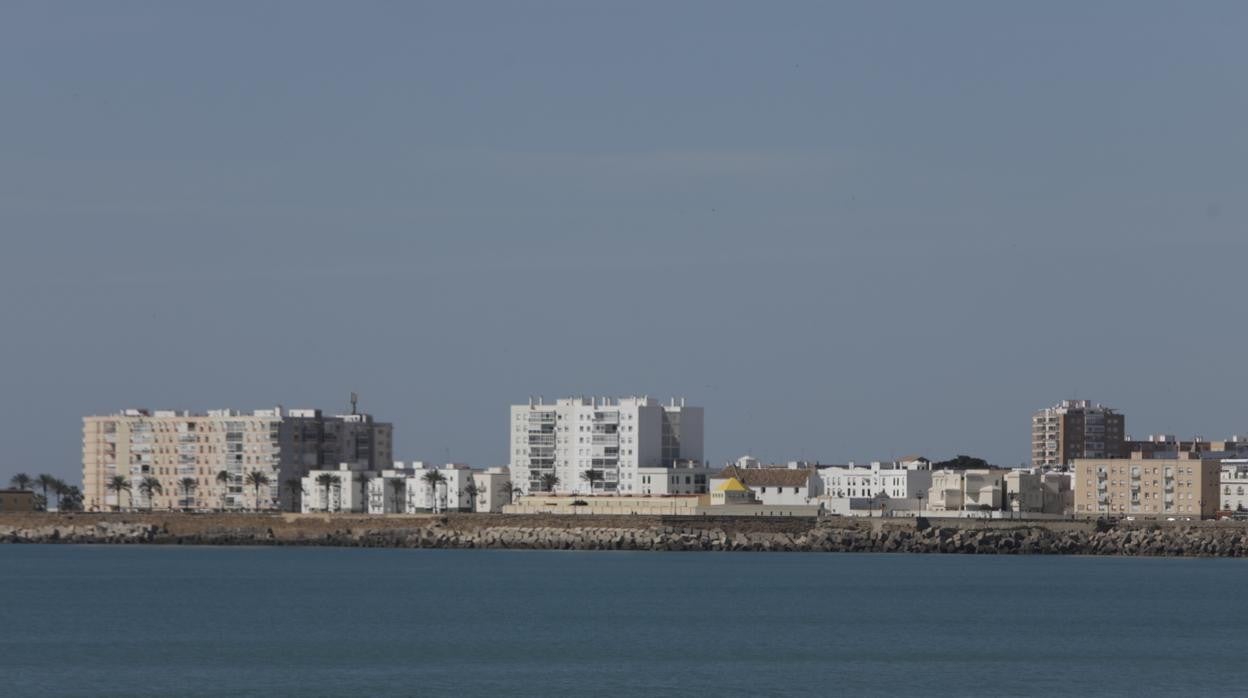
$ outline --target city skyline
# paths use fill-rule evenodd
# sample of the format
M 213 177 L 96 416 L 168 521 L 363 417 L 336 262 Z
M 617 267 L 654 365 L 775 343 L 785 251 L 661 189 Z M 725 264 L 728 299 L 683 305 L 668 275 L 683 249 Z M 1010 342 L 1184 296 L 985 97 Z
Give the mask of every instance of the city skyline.
M 476 461 L 464 459 L 440 458 L 427 454 L 390 450 L 392 443 L 398 443 L 402 428 L 391 430 L 389 422 L 384 422 L 387 454 L 372 467 L 388 467 L 391 455 L 396 464 L 405 460 L 452 463 L 468 463 L 478 468 L 515 466 L 517 454 L 517 413 L 527 413 L 535 409 L 565 409 L 558 406 L 578 406 L 592 417 L 595 407 L 612 407 L 618 410 L 620 405 L 647 404 L 657 408 L 682 410 L 687 399 L 672 397 L 664 401 L 652 396 L 625 395 L 613 396 L 567 396 L 551 399 L 541 395 L 530 395 L 526 409 L 524 404 L 510 404 L 505 445 L 508 453 L 497 461 Z M 134 408 L 83 416 L 82 421 L 87 425 L 135 417 L 155 423 L 174 423 L 183 418 L 195 420 L 241 418 L 247 419 L 270 418 L 275 414 L 288 416 L 324 415 L 327 420 L 356 414 L 359 407 L 357 394 L 352 393 L 349 408 L 342 410 L 281 406 L 251 410 L 236 407 L 202 410 L 182 410 Z M 702 405 L 688 405 L 698 417 L 696 460 L 712 467 L 734 463 L 739 457 L 750 456 L 764 463 L 780 463 L 800 461 L 830 465 L 849 463 L 866 464 L 875 461 L 893 462 L 905 456 L 924 457 L 934 462 L 964 455 L 983 457 L 974 449 L 964 449 L 956 453 L 926 453 L 917 451 L 900 455 L 894 450 L 886 456 L 848 457 L 836 454 L 771 456 L 745 451 L 718 460 L 712 456 L 700 457 L 704 452 L 701 435 L 705 432 Z M 1177 436 L 1179 442 L 1174 448 L 1181 450 L 1189 448 L 1193 437 L 1210 444 L 1221 444 L 1223 438 L 1242 437 L 1242 434 L 1218 434 L 1199 432 L 1190 436 L 1165 430 L 1155 430 L 1134 434 L 1128 430 L 1124 436 L 1137 444 L 1165 436 Z M 1115 408 L 1088 400 L 1062 402 L 1035 412 L 1032 417 L 1033 429 L 1037 418 L 1056 409 L 1077 408 L 1105 409 L 1116 414 L 1120 421 L 1128 415 Z M 1001 462 L 985 458 L 991 464 L 1002 467 L 1071 465 L 1073 461 L 1068 459 L 1055 461 L 1030 459 L 1016 463 Z M 566 482 L 574 482 L 576 473 L 591 465 L 582 453 L 583 463 L 560 465 L 560 476 Z M 1128 448 L 1116 457 L 1127 457 L 1140 448 Z M 79 481 L 72 476 L 65 478 L 53 471 L 39 470 L 75 482 Z M 1157 446 L 1146 451 L 1165 450 L 1164 442 L 1158 441 Z M 79 460 L 78 475 L 82 475 L 85 464 Z M 372 415 L 363 413 L 361 419 L 372 420 Z M 23 471 L 19 468 L 4 477 Z M 166 496 L 175 496 L 171 490 Z M 278 487 L 275 479 L 271 486 Z M 327 462 L 322 465 L 337 465 Z

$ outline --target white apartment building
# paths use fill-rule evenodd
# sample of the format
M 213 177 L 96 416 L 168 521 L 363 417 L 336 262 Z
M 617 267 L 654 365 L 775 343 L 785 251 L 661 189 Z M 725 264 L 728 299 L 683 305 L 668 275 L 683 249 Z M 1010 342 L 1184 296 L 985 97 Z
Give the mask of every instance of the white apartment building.
M 313 469 L 349 462 L 376 467 L 391 461 L 392 425 L 375 421 L 368 414 L 327 415 L 315 409 L 286 410 L 278 407 L 244 413 L 236 410 L 214 410 L 203 413 L 130 409 L 112 415 L 84 417 L 83 424 L 83 503 L 88 510 L 105 510 L 117 507 L 261 509 L 288 507 L 294 494 L 292 485 Z M 161 489 L 153 494 L 149 503 L 138 487 L 145 477 L 155 477 Z M 248 473 L 259 472 L 269 482 L 257 490 L 245 482 Z M 129 481 L 130 490 L 112 490 L 108 483 L 118 475 Z M 183 479 L 195 481 L 188 494 Z M 224 481 L 217 478 L 224 471 Z
M 406 480 L 406 492 L 407 496 L 406 509 L 407 513 L 438 513 L 450 511 L 472 511 L 473 501 L 468 485 L 474 481 L 474 472 L 468 465 L 460 463 L 451 463 L 439 468 L 415 461 L 410 469 L 411 473 Z M 436 472 L 441 476 L 435 481 L 431 481 L 429 473 Z
M 306 513 L 326 513 L 347 512 L 362 513 L 368 511 L 367 494 L 373 481 L 381 473 L 369 470 L 361 464 L 341 463 L 337 468 L 311 470 L 301 481 L 303 492 L 301 499 L 301 512 Z
M 1235 459 L 1222 459 L 1220 471 L 1220 482 L 1221 492 L 1219 509 L 1223 511 L 1242 512 L 1248 511 L 1248 459 Z
M 873 462 L 868 465 L 823 466 L 818 468 L 818 475 L 822 483 L 822 494 L 817 498 L 828 512 L 843 515 L 871 515 L 885 509 L 889 511 L 905 510 L 918 511 L 923 508 L 923 501 L 932 485 L 931 465 L 926 459 L 916 458 L 897 462 Z
M 554 476 L 557 480 L 554 492 L 610 494 L 633 494 L 641 491 L 639 468 L 670 468 L 681 462 L 703 462 L 703 409 L 673 400 L 667 406 L 647 397 L 605 398 L 561 398 L 551 405 L 539 400 L 511 407 L 509 433 L 509 468 L 512 480 L 530 493 L 548 490 L 543 477 Z
M 367 511 L 371 514 L 382 514 L 405 513 L 407 509 L 407 481 L 416 474 L 416 470 L 423 470 L 423 463 L 415 462 L 410 466 L 406 466 L 401 462 L 395 462 L 392 467 L 374 474 L 367 484 Z
M 477 491 L 477 500 L 474 511 L 484 513 L 497 513 L 502 511 L 503 506 L 511 503 L 512 495 L 510 488 L 510 475 L 506 467 L 492 467 L 484 471 L 474 471 L 472 475 Z

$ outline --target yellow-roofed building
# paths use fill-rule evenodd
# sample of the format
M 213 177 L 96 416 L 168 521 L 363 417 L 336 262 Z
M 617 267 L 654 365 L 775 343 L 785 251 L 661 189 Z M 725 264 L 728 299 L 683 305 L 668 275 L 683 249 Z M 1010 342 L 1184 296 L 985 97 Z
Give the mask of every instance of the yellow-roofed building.
M 722 505 L 753 504 L 757 502 L 754 492 L 735 477 L 730 477 L 711 492 L 711 506 Z

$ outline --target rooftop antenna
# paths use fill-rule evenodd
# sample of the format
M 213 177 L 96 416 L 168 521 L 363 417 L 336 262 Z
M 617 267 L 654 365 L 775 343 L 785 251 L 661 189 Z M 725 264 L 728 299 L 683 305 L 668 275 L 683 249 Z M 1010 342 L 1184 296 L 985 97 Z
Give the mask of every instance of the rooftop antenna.
M 351 414 L 353 415 L 357 415 L 358 399 L 358 394 L 354 392 L 350 392 Z

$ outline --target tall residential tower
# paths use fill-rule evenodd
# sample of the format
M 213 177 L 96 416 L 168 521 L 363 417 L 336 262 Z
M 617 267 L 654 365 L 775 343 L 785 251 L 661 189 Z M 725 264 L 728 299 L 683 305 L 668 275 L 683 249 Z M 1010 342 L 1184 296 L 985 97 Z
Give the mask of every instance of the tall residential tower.
M 632 494 L 640 491 L 638 468 L 671 467 L 703 460 L 703 411 L 701 407 L 686 406 L 683 399 L 665 405 L 648 397 L 606 398 L 581 398 L 561 398 L 551 405 L 539 400 L 511 407 L 509 437 L 510 471 L 512 482 L 530 492 L 547 490 L 542 477 L 552 475 L 559 479 L 555 491 Z
M 1085 400 L 1065 400 L 1055 406 L 1038 411 L 1032 416 L 1032 464 L 1038 466 L 1069 466 L 1078 458 L 1124 458 L 1125 418 L 1113 409 Z

